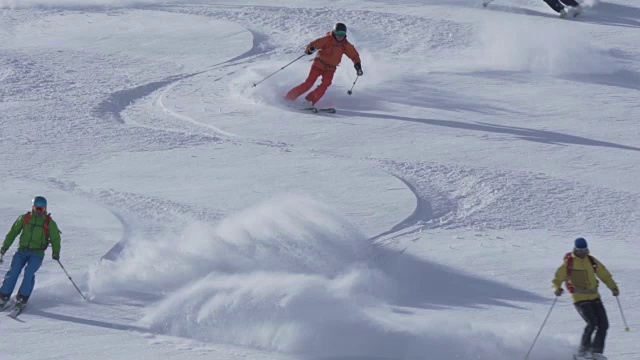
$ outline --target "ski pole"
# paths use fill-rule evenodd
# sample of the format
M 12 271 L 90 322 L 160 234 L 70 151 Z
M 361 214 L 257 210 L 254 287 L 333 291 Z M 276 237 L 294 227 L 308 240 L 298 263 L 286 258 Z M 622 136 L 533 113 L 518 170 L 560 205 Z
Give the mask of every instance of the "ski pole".
M 0 254 L 0 264 L 4 263 L 3 262 L 3 260 L 4 254 Z
M 548 313 L 542 324 L 542 325 L 531 346 L 529 350 L 524 359 L 527 360 L 529 359 L 529 356 L 535 344 L 545 325 L 557 301 L 558 297 L 559 296 L 556 296 Z
M 352 95 L 352 91 L 359 77 L 360 76 L 357 76 L 353 84 L 351 89 L 347 92 L 348 95 Z
M 308 55 L 305 53 L 281 68 L 263 79 L 258 82 L 253 84 L 253 87 L 255 87 L 262 82 L 266 80 L 295 62 L 304 57 Z
M 73 285 L 80 294 L 85 301 L 89 301 L 82 293 L 79 289 L 66 270 L 59 260 L 56 260 L 59 264 Z
M 617 303 L 618 303 L 621 315 L 622 316 L 623 322 L 625 326 L 625 330 L 626 332 L 630 332 L 630 328 L 629 328 L 625 318 L 621 304 L 619 299 L 617 295 L 616 297 Z

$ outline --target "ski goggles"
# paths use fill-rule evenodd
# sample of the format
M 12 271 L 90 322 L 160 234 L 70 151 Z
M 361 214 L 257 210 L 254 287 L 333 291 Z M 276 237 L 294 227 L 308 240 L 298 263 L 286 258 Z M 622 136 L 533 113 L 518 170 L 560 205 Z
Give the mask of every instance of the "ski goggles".
M 345 36 L 347 35 L 346 31 L 335 31 L 335 35 L 341 36 Z
M 33 208 L 35 212 L 45 212 L 47 208 L 39 206 L 34 206 Z

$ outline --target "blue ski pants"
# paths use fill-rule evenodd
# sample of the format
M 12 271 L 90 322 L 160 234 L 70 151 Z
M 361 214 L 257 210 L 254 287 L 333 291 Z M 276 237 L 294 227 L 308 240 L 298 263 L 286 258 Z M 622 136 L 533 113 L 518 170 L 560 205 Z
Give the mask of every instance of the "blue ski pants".
M 14 255 L 11 262 L 10 268 L 4 278 L 3 284 L 0 288 L 0 293 L 4 295 L 11 295 L 15 287 L 22 269 L 25 268 L 23 280 L 17 294 L 27 297 L 30 296 L 35 285 L 35 274 L 40 267 L 43 261 L 43 256 L 26 250 L 18 250 Z

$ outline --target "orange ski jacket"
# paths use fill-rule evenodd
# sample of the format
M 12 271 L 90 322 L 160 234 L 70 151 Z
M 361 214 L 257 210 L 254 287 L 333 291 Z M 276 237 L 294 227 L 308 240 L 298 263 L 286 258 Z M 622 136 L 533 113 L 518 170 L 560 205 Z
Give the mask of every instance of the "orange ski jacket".
M 334 38 L 330 31 L 326 36 L 313 41 L 306 47 L 305 51 L 308 52 L 314 46 L 318 51 L 313 64 L 326 70 L 334 70 L 340 64 L 343 54 L 350 58 L 354 64 L 360 63 L 360 59 L 359 54 L 353 45 L 348 41 L 346 37 L 343 41 L 339 42 Z

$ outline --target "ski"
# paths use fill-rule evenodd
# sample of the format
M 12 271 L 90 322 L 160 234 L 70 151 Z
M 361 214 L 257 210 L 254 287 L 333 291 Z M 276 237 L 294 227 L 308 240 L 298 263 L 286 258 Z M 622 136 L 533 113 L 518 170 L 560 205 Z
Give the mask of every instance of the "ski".
M 334 108 L 325 108 L 307 107 L 309 108 L 304 108 L 301 110 L 311 111 L 314 113 L 324 112 L 329 113 L 336 113 L 336 109 Z
M 23 312 L 26 306 L 25 304 L 16 304 L 12 310 L 7 316 L 12 318 L 15 319 Z

